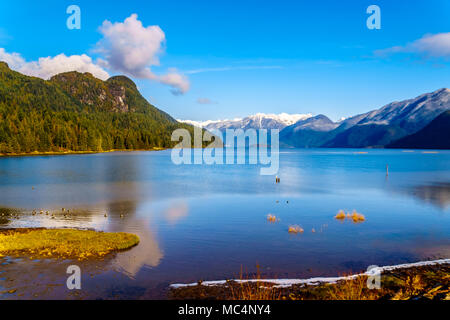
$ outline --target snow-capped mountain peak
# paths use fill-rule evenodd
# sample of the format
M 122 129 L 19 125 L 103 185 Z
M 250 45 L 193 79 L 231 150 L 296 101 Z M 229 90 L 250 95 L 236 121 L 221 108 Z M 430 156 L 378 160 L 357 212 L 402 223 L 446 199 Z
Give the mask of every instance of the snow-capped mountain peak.
M 313 116 L 310 114 L 289 114 L 285 113 L 275 114 L 270 114 L 259 113 L 243 118 L 238 118 L 231 120 L 210 120 L 204 121 L 182 120 L 177 120 L 177 121 L 212 130 L 213 129 L 223 130 L 228 129 L 278 129 L 280 130 L 301 120 L 305 120 Z

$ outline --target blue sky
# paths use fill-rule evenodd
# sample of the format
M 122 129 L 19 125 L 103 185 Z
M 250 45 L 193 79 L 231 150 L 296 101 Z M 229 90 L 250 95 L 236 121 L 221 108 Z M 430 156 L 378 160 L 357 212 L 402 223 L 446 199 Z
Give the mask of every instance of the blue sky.
M 87 55 L 110 75 L 126 73 L 137 83 L 142 93 L 149 101 L 177 118 L 199 120 L 234 118 L 256 113 L 301 113 L 326 114 L 334 120 L 380 107 L 387 103 L 412 97 L 444 87 L 450 87 L 450 38 L 450 1 L 416 1 L 412 0 L 382 1 L 212 1 L 141 1 L 137 0 L 111 1 L 31 1 L 15 0 L 0 4 L 0 47 L 9 58 L 15 52 L 23 61 L 30 63 L 44 57 Z M 137 14 L 135 22 L 142 23 L 142 27 L 159 26 L 164 38 L 160 50 L 151 57 L 160 63 L 148 62 L 146 68 L 138 70 L 121 64 L 110 56 L 125 57 L 131 54 L 132 48 L 120 48 L 101 44 L 107 33 L 119 30 L 112 27 L 100 28 L 105 20 L 121 24 L 133 14 Z M 66 8 L 73 3 L 81 8 L 81 30 L 69 30 L 66 26 L 67 15 Z M 374 3 L 381 8 L 381 30 L 368 30 L 366 8 Z M 184 94 L 173 94 L 174 86 L 182 82 L 186 85 L 175 87 Z M 110 55 L 106 59 L 105 48 Z

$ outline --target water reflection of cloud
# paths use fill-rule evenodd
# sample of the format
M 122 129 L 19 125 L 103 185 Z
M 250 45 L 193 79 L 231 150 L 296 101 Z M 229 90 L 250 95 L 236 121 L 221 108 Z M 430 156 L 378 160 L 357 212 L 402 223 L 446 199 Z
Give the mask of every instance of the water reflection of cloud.
M 123 229 L 128 230 L 135 230 L 132 232 L 139 236 L 140 240 L 139 244 L 135 247 L 128 251 L 122 252 L 118 254 L 113 263 L 117 270 L 133 278 L 134 278 L 139 271 L 145 266 L 151 267 L 155 267 L 159 265 L 163 257 L 163 253 L 159 247 L 159 245 L 152 231 L 147 227 L 151 221 L 147 220 L 134 219 L 123 226 Z
M 188 214 L 189 209 L 187 203 L 184 201 L 180 201 L 175 203 L 165 211 L 165 216 L 167 220 L 170 224 L 174 224 L 178 222 L 181 219 L 187 216 Z
M 120 225 L 120 229 L 117 225 L 117 229 L 123 230 L 137 234 L 140 239 L 140 243 L 131 250 L 118 254 L 114 261 L 114 265 L 117 270 L 132 278 L 134 278 L 143 267 L 157 267 L 160 263 L 164 256 L 162 251 L 153 232 L 149 226 L 151 222 L 148 218 L 141 219 L 137 218 L 135 214 L 137 210 L 136 207 L 132 208 L 127 204 L 127 211 L 131 214 L 125 216 Z M 174 224 L 188 215 L 189 210 L 187 202 L 179 200 L 173 203 L 164 211 L 164 215 L 169 224 Z M 110 205 L 109 211 L 116 216 L 120 212 L 124 212 L 124 203 L 120 206 L 116 204 L 114 206 Z

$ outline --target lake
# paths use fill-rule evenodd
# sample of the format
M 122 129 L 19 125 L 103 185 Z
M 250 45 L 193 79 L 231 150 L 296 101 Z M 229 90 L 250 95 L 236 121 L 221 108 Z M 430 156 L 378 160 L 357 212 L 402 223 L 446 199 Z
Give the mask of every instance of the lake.
M 33 260 L 23 257 L 0 257 L 0 290 L 11 287 L 9 280 L 14 279 L 15 294 L 0 294 L 0 298 L 123 298 L 164 298 L 169 284 L 233 278 L 239 277 L 241 269 L 251 278 L 258 266 L 263 276 L 271 278 L 306 278 L 316 276 L 333 276 L 362 271 L 371 265 L 387 265 L 450 257 L 450 151 L 416 151 L 357 149 L 280 149 L 280 183 L 276 185 L 274 176 L 262 176 L 258 165 L 176 165 L 171 162 L 170 150 L 146 152 L 121 152 L 81 155 L 17 157 L 0 158 L 0 210 L 18 212 L 15 218 L 0 217 L 0 228 L 17 227 L 77 227 L 108 231 L 124 231 L 138 234 L 142 243 L 128 251 L 109 256 L 103 260 L 93 262 Z M 78 292 L 69 291 L 65 286 L 67 266 L 78 264 L 82 271 L 82 290 Z M 340 221 L 334 218 L 340 209 L 350 212 L 354 210 L 365 215 L 365 222 Z M 50 210 L 56 217 L 30 214 L 34 210 Z M 289 225 L 300 225 L 304 233 L 294 234 L 288 232 Z M 281 220 L 274 223 L 267 221 L 267 214 L 275 215 Z M 62 213 L 62 207 L 71 212 L 66 218 Z M 385 174 L 389 164 L 389 176 Z

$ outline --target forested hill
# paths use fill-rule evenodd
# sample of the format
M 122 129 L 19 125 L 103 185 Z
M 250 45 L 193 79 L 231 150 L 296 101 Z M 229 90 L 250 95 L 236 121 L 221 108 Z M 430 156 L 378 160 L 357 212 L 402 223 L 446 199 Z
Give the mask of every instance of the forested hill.
M 142 97 L 133 81 L 124 76 L 116 76 L 104 81 L 98 79 L 87 73 L 70 72 L 57 75 L 47 81 L 38 78 L 26 76 L 10 69 L 6 63 L 0 61 L 0 153 L 56 152 L 65 151 L 99 151 L 133 149 L 146 149 L 171 147 L 175 144 L 170 140 L 172 131 L 178 128 L 186 128 L 191 131 L 191 126 L 179 123 L 170 116 L 149 103 Z

